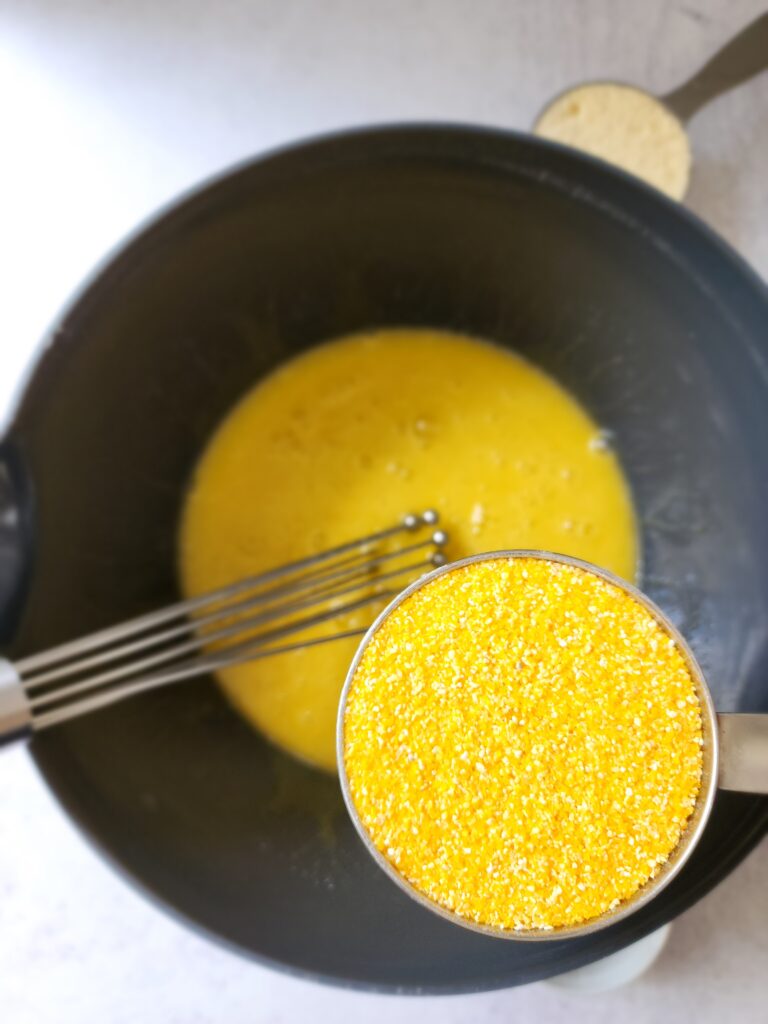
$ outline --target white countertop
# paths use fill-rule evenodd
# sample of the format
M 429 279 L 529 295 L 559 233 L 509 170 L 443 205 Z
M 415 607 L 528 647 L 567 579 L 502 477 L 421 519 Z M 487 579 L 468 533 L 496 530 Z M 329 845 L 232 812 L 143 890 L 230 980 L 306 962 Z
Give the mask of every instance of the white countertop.
M 0 407 L 7 399 L 36 341 L 73 288 L 109 247 L 148 213 L 206 175 L 266 147 L 329 128 L 378 121 L 439 118 L 526 128 L 542 102 L 566 84 L 587 78 L 616 77 L 663 92 L 687 76 L 726 38 L 765 8 L 759 0 L 423 0 L 82 0 L 0 0 Z M 338 991 L 270 972 L 201 940 L 145 902 L 97 858 L 54 803 L 22 748 L 0 751 L 0 1019 L 9 1024 L 192 1024 L 319 1021 L 485 1022 L 510 1020 L 614 1022 L 763 1021 L 768 1014 L 768 844 L 763 844 L 728 880 L 675 924 L 667 949 L 646 977 L 622 990 L 598 996 L 565 995 L 543 985 L 480 996 L 404 999 Z M 693 120 L 694 176 L 688 203 L 768 278 L 768 75 L 723 97 Z

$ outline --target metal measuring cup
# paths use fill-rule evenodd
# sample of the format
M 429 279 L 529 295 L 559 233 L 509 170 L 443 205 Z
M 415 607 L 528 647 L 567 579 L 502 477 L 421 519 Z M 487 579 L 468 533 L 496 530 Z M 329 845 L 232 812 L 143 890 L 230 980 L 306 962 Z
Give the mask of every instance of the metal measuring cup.
M 648 903 L 677 876 L 692 854 L 706 827 L 718 788 L 735 791 L 768 794 L 768 714 L 717 713 L 701 668 L 683 636 L 656 604 L 637 588 L 607 571 L 577 558 L 539 550 L 505 550 L 468 557 L 433 570 L 410 585 L 385 608 L 364 636 L 352 662 L 341 694 L 337 724 L 337 757 L 342 793 L 351 818 L 366 848 L 377 863 L 401 889 L 423 906 L 458 925 L 490 936 L 525 941 L 549 941 L 582 936 L 601 930 L 627 917 Z M 589 572 L 621 589 L 645 607 L 674 641 L 685 659 L 700 702 L 703 736 L 703 759 L 701 783 L 696 803 L 678 844 L 653 878 L 649 879 L 636 893 L 613 909 L 579 924 L 543 929 L 502 929 L 476 923 L 458 915 L 427 897 L 410 883 L 375 846 L 359 816 L 352 798 L 346 769 L 344 728 L 347 700 L 351 686 L 366 647 L 389 615 L 413 594 L 440 576 L 479 561 L 515 558 L 540 559 L 572 566 Z

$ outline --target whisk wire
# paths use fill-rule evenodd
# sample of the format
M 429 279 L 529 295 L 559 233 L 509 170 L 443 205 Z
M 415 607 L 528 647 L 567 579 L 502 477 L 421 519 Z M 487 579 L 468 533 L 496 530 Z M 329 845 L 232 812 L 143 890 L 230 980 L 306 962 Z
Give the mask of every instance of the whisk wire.
M 340 571 L 313 573 L 292 585 L 286 584 L 231 603 L 221 603 L 216 599 L 216 609 L 208 614 L 184 617 L 178 625 L 106 650 L 75 662 L 69 661 L 57 666 L 56 648 L 49 653 L 50 661 L 54 667 L 26 679 L 27 690 L 32 690 L 69 676 L 162 644 L 181 636 L 196 634 L 197 638 L 193 645 L 175 649 L 179 654 L 197 648 L 238 631 L 286 616 L 316 602 L 319 598 L 332 599 L 369 584 L 417 570 L 428 563 L 405 566 L 392 573 L 374 576 L 373 571 L 396 558 L 433 546 L 430 540 L 408 546 L 365 561 L 358 560 Z M 272 605 L 269 610 L 246 618 L 238 618 L 226 629 L 202 633 L 201 629 L 232 618 L 287 593 L 300 594 L 304 592 L 304 601 L 289 601 Z M 342 588 L 338 584 L 358 580 L 356 584 Z M 20 672 L 25 673 L 25 662 L 18 662 Z M 151 665 L 152 661 L 146 660 L 135 667 Z M 167 660 L 164 652 L 157 660 Z
M 39 730 L 77 718 L 89 712 L 112 705 L 127 698 L 187 679 L 242 663 L 242 655 L 234 654 L 213 659 L 206 665 L 202 673 L 199 664 L 192 662 L 187 662 L 173 670 L 127 684 L 118 691 L 111 690 L 93 695 L 73 705 L 41 713 L 35 717 L 35 729 Z M 337 640 L 359 638 L 367 632 L 367 627 L 335 634 L 331 637 L 319 637 L 300 641 L 292 644 L 255 650 L 249 656 L 247 660 L 257 660 L 287 653 Z
M 368 627 L 315 632 L 343 617 L 387 600 L 415 577 L 444 562 L 443 548 L 448 536 L 441 530 L 431 530 L 428 538 L 388 547 L 400 535 L 436 526 L 438 514 L 430 510 L 420 515 L 407 516 L 397 525 L 177 603 L 20 660 L 14 665 L 4 662 L 19 689 L 15 708 L 26 706 L 30 727 L 40 730 L 156 688 L 252 660 L 266 658 L 334 641 L 361 637 Z M 0 741 L 4 734 L 0 720 Z
M 88 650 L 112 643 L 127 636 L 146 631 L 180 616 L 189 614 L 213 602 L 222 600 L 297 572 L 311 568 L 351 551 L 368 549 L 384 540 L 389 539 L 404 532 L 412 532 L 421 525 L 434 525 L 437 521 L 437 515 L 431 509 L 420 516 L 408 515 L 397 525 L 340 545 L 328 550 L 243 579 L 203 595 L 187 599 L 171 606 L 138 616 L 118 625 L 94 632 L 82 638 L 55 646 L 42 653 L 26 657 L 16 663 L 17 670 L 24 675 L 55 660 L 73 656 L 78 656 Z
M 209 633 L 202 634 L 172 648 L 71 685 L 31 696 L 30 701 L 33 708 L 41 707 L 66 699 L 77 694 L 127 677 L 201 649 L 211 644 L 243 633 L 246 629 L 296 613 L 316 604 L 316 597 L 312 596 L 291 605 L 284 605 L 269 612 L 239 620 L 231 625 Z M 379 583 L 431 567 L 432 562 L 423 561 L 377 577 L 375 590 L 363 598 L 343 604 L 334 605 L 326 612 L 298 619 L 283 627 L 253 636 L 239 643 L 222 649 L 230 653 L 243 652 L 277 638 L 305 630 L 394 595 L 396 590 L 380 590 Z M 369 581 L 362 581 L 324 595 L 335 599 L 361 589 Z M 98 659 L 87 659 L 76 667 L 83 671 Z M 210 659 L 198 659 L 197 665 L 209 664 Z M 327 636 L 322 638 L 326 643 L 337 636 Z M 130 644 L 131 654 L 140 644 Z M 67 665 L 67 675 L 75 670 Z M 118 653 L 122 656 L 126 652 L 123 647 Z

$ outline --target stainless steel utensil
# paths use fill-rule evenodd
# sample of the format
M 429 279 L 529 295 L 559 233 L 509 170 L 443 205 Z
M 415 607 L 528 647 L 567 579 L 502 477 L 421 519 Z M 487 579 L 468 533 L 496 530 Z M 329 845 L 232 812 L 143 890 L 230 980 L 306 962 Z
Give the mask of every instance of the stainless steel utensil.
M 243 662 L 363 634 L 365 629 L 334 630 L 281 645 L 283 640 L 395 595 L 409 579 L 444 562 L 442 549 L 448 538 L 444 531 L 434 529 L 439 515 L 430 509 L 419 515 L 409 515 L 396 525 L 306 558 L 97 632 L 13 663 L 0 658 L 0 742 L 16 739 L 107 706 L 131 696 Z
M 548 102 L 535 119 L 532 130 L 537 131 L 544 116 L 553 105 L 574 90 L 587 85 L 603 86 L 607 85 L 628 87 L 645 95 L 655 102 L 661 104 L 680 124 L 681 131 L 685 132 L 684 126 L 701 108 L 727 91 L 745 82 L 768 69 L 768 12 L 751 22 L 725 44 L 691 77 L 673 90 L 660 96 L 633 84 L 614 80 L 586 81 L 564 89 Z M 687 181 L 685 187 L 676 198 L 682 198 L 687 190 Z
M 724 45 L 691 77 L 675 89 L 657 98 L 683 123 L 687 122 L 705 105 L 726 92 L 768 69 L 768 11 L 752 21 Z
M 412 583 L 384 609 L 362 640 L 351 666 L 342 692 L 337 723 L 337 758 L 344 799 L 355 826 L 369 852 L 382 869 L 407 893 L 423 906 L 458 925 L 496 937 L 518 940 L 554 940 L 587 935 L 614 924 L 646 904 L 671 882 L 689 859 L 706 827 L 718 788 L 768 795 L 768 714 L 717 714 L 702 671 L 684 638 L 657 605 L 635 587 L 609 572 L 579 559 L 539 550 L 509 550 L 473 556 L 439 567 Z M 540 558 L 582 568 L 621 588 L 645 606 L 677 644 L 685 657 L 700 700 L 704 738 L 702 779 L 696 805 L 678 845 L 658 873 L 633 896 L 612 910 L 581 924 L 550 929 L 506 930 L 481 925 L 463 918 L 428 898 L 409 883 L 374 845 L 359 816 L 351 795 L 344 754 L 344 719 L 350 687 L 365 649 L 389 615 L 415 592 L 442 575 L 476 562 L 501 558 Z

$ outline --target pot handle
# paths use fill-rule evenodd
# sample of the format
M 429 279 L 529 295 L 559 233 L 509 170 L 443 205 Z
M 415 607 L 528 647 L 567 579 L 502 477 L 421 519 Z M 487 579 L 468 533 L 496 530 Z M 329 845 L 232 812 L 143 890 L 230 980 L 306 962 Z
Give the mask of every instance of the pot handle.
M 768 795 L 768 714 L 752 714 L 731 713 L 718 715 L 720 762 L 718 785 L 721 789 Z
M 32 568 L 33 540 L 33 496 L 29 475 L 17 442 L 11 436 L 0 440 L 0 645 L 7 645 L 14 637 L 22 612 Z

